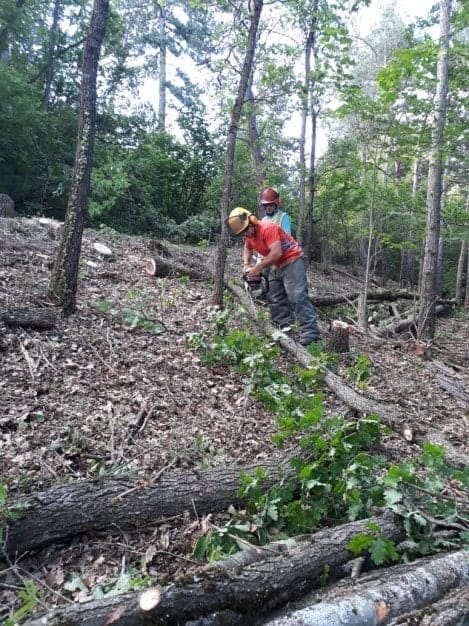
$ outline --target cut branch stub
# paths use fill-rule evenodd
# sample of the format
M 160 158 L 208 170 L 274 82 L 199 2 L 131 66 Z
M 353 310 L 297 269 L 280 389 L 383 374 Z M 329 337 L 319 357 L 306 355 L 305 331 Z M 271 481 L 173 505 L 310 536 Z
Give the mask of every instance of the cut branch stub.
M 160 603 L 161 599 L 161 589 L 158 587 L 153 587 L 146 590 L 140 595 L 139 600 L 139 606 L 142 611 L 147 612 L 153 609 Z

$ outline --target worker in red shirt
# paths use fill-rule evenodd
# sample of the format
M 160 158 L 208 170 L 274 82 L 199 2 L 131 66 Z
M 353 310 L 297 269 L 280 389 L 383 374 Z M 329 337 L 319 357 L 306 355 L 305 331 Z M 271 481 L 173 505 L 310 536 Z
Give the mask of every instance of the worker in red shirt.
M 260 275 L 264 269 L 270 268 L 268 302 L 272 322 L 282 329 L 291 328 L 296 320 L 299 326 L 300 343 L 305 346 L 320 339 L 316 313 L 308 294 L 308 289 L 305 260 L 302 248 L 294 238 L 274 222 L 259 220 L 245 208 L 237 207 L 231 211 L 228 221 L 229 228 L 235 236 L 244 235 L 243 269 L 250 279 Z M 263 256 L 262 260 L 255 265 L 251 264 L 255 252 Z

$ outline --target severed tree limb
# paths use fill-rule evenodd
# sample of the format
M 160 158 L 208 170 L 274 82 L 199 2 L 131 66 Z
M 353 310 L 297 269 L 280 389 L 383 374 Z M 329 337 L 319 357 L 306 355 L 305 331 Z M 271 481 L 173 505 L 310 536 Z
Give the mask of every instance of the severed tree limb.
M 419 609 L 440 600 L 447 592 L 469 582 L 469 561 L 465 550 L 419 560 L 409 564 L 394 566 L 383 570 L 379 570 L 352 582 L 347 581 L 338 584 L 327 590 L 308 598 L 304 598 L 296 605 L 280 612 L 275 618 L 262 622 L 262 626 L 297 626 L 304 623 L 310 626 L 374 626 L 389 624 L 389 620 L 413 609 Z
M 210 280 L 212 273 L 208 267 L 207 256 L 208 252 L 182 246 L 175 245 L 165 241 L 153 240 L 150 247 L 154 256 L 146 258 L 145 270 L 149 275 L 158 277 L 175 276 L 188 276 L 194 279 Z
M 145 624 L 172 626 L 189 623 L 205 616 L 209 621 L 199 621 L 206 624 L 223 622 L 210 622 L 210 616 L 219 612 L 242 616 L 241 624 L 253 624 L 256 616 L 260 616 L 313 589 L 317 589 L 326 566 L 333 575 L 351 557 L 346 545 L 358 533 L 365 532 L 370 521 L 379 525 L 384 536 L 394 541 L 404 536 L 403 525 L 390 514 L 347 524 L 300 537 L 293 546 L 284 552 L 267 554 L 266 558 L 235 571 L 215 567 L 211 570 L 201 569 L 186 585 L 169 585 L 154 590 L 155 605 L 151 606 L 149 594 L 144 592 L 143 597 L 148 603 L 148 609 L 144 612 L 137 593 L 127 593 L 116 597 L 58 609 L 37 620 L 30 621 L 28 626 L 102 626 L 111 615 L 120 615 L 112 623 L 118 626 L 139 626 Z
M 413 314 L 405 318 L 393 317 L 389 323 L 377 330 L 378 334 L 382 336 L 391 337 L 411 329 L 416 333 L 417 331 L 417 321 L 415 315 Z M 442 315 L 446 313 L 452 308 L 447 304 L 440 304 L 435 307 L 435 315 Z
M 443 439 L 440 432 L 436 430 L 429 430 L 417 434 L 408 423 L 406 417 L 397 405 L 392 405 L 375 400 L 357 392 L 346 384 L 341 378 L 329 370 L 325 370 L 324 381 L 330 390 L 348 406 L 362 413 L 378 415 L 386 425 L 390 427 L 393 431 L 400 434 L 407 442 L 422 445 L 425 440 L 444 446 L 446 451 L 446 456 L 449 462 L 460 468 L 464 468 L 468 462 L 463 450 L 460 451 L 450 443 Z M 273 326 L 260 320 L 257 309 L 241 287 L 231 281 L 228 287 L 246 307 L 246 311 L 250 318 L 263 329 L 266 334 L 271 335 L 274 331 Z M 280 345 L 294 357 L 304 367 L 310 367 L 316 360 L 306 349 L 289 337 L 284 336 L 279 338 Z

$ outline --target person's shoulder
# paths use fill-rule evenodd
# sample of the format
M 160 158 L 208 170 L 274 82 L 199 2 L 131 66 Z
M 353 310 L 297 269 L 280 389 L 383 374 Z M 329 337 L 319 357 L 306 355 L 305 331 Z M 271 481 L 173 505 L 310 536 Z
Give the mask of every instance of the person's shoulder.
M 282 229 L 279 224 L 271 220 L 262 220 L 263 233 L 265 236 L 278 238 L 280 233 L 281 233 Z

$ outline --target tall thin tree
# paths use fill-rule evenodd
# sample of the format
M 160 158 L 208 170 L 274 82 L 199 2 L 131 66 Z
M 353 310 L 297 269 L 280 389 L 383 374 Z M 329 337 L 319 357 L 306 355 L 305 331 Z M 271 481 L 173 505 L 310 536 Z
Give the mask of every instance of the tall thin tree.
M 59 301 L 66 316 L 76 309 L 76 297 L 78 270 L 83 231 L 88 202 L 91 172 L 93 160 L 96 119 L 96 86 L 98 65 L 101 47 L 105 32 L 109 10 L 109 0 L 94 0 L 92 16 L 84 48 L 78 132 L 74 167 L 63 232 L 54 263 L 49 288 Z
M 249 27 L 245 55 L 241 71 L 236 97 L 232 108 L 227 138 L 222 197 L 220 205 L 221 235 L 216 254 L 213 299 L 213 304 L 223 306 L 225 257 L 229 238 L 227 220 L 232 194 L 232 184 L 235 149 L 239 123 L 245 98 L 254 59 L 257 39 L 257 33 L 263 6 L 263 0 L 250 0 L 249 5 Z
M 418 327 L 418 334 L 419 338 L 430 340 L 434 338 L 436 322 L 437 270 L 441 214 L 442 176 L 443 151 L 447 101 L 448 83 L 448 62 L 450 42 L 450 30 L 451 0 L 440 0 L 440 41 L 437 65 L 437 83 L 432 128 L 432 133 L 428 175 L 426 226 L 424 254 L 422 269 L 420 301 Z

